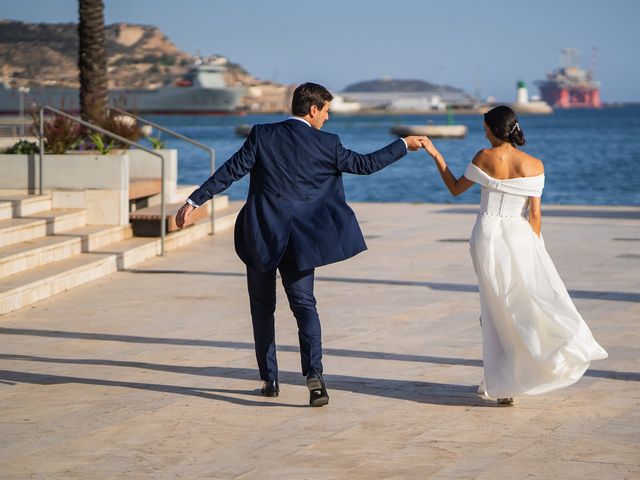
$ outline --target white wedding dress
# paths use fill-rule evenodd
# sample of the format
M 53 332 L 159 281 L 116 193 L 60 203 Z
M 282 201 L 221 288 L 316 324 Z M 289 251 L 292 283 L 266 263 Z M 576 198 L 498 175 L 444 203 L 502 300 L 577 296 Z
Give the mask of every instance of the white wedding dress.
M 495 179 L 471 163 L 464 174 L 466 178 L 481 185 L 481 206 L 470 240 L 471 255 L 478 280 L 480 294 L 485 393 L 494 398 L 515 397 L 524 394 L 540 394 L 573 384 L 583 376 L 591 361 L 606 358 L 608 353 L 595 341 L 589 328 L 576 309 L 545 247 L 543 240 L 536 235 L 528 222 L 529 197 L 540 197 L 544 186 L 544 175 L 503 180 Z

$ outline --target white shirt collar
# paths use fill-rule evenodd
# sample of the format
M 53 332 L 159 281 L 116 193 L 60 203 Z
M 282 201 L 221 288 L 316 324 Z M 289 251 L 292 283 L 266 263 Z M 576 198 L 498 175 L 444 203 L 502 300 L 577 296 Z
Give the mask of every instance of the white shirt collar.
M 310 128 L 311 126 L 311 124 L 305 119 L 301 117 L 295 116 L 291 116 L 286 120 L 290 120 L 292 119 L 297 120 L 303 122 L 309 126 Z

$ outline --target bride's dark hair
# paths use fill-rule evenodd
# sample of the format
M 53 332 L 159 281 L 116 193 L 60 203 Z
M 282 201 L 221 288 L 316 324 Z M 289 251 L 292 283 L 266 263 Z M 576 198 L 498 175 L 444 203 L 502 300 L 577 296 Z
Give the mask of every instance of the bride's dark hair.
M 484 114 L 484 120 L 487 125 L 495 137 L 509 142 L 515 145 L 521 146 L 525 144 L 525 137 L 523 132 L 520 127 L 518 120 L 513 110 L 506 106 L 498 106 Z

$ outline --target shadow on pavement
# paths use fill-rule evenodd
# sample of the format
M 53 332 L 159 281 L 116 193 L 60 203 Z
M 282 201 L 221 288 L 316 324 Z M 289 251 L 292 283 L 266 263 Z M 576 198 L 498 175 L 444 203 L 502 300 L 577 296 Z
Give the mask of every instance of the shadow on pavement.
M 477 387 L 473 386 L 415 381 L 369 378 L 341 375 L 326 375 L 328 390 L 340 390 L 368 395 L 414 401 L 420 403 L 465 406 L 495 406 L 495 402 L 484 399 L 476 394 Z M 216 389 L 124 381 L 6 370 L 0 370 L 0 381 L 14 383 L 26 383 L 42 385 L 56 385 L 68 383 L 83 384 L 137 389 L 193 396 L 223 401 L 246 406 L 259 406 L 302 407 L 307 405 L 288 404 L 274 401 L 254 400 L 229 396 L 233 394 L 257 396 L 258 390 Z M 98 359 L 74 359 L 2 354 L 0 358 L 7 360 L 47 363 L 134 368 L 202 376 L 252 380 L 256 377 L 256 369 L 227 367 L 194 367 Z M 304 378 L 300 373 L 281 371 L 279 377 L 281 385 L 304 385 Z
M 473 293 L 478 293 L 478 285 L 466 284 L 458 284 L 442 282 L 414 281 L 407 281 L 384 279 L 337 277 L 316 276 L 315 281 L 320 282 L 354 283 L 363 284 L 372 284 L 392 286 L 400 286 L 423 287 L 438 291 L 451 291 Z M 601 291 L 585 290 L 568 290 L 569 294 L 573 298 L 616 301 L 631 302 L 640 302 L 640 293 L 630 292 Z M 231 272 L 219 272 L 176 270 L 130 269 L 126 272 L 137 274 L 165 274 L 188 275 L 198 275 L 228 277 L 246 277 L 245 273 Z
M 30 329 L 21 329 L 0 327 L 0 334 L 7 335 L 18 335 L 93 340 L 148 344 L 158 344 L 239 349 L 254 350 L 254 344 L 247 342 L 193 339 L 182 339 L 155 337 L 148 337 L 99 333 Z M 482 360 L 395 353 L 343 349 L 329 348 L 324 348 L 323 353 L 327 355 L 356 358 L 450 365 L 456 365 L 476 367 L 482 367 Z M 67 359 L 63 360 L 10 354 L 0 354 L 0 360 L 22 360 L 63 363 L 114 362 L 116 363 L 98 363 L 102 365 L 116 365 L 117 361 L 107 360 L 84 360 Z M 627 381 L 640 381 L 640 373 L 589 369 L 584 376 Z M 175 373 L 194 374 L 198 371 L 207 369 L 200 367 L 172 366 Z M 277 351 L 284 352 L 299 352 L 299 347 L 288 345 L 278 345 Z M 137 368 L 153 369 L 154 364 L 140 363 L 146 366 Z M 138 367 L 137 362 L 123 362 L 127 366 Z M 255 378 L 255 370 L 248 370 L 252 372 L 245 378 L 250 379 Z M 166 366 L 157 364 L 158 370 L 165 370 Z

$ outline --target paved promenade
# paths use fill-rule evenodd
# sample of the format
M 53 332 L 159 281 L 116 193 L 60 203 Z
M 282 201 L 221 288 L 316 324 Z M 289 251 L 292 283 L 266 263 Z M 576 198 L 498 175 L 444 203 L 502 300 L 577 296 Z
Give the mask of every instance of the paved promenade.
M 475 393 L 482 376 L 478 294 L 467 242 L 475 216 L 473 206 L 391 204 L 355 204 L 370 250 L 352 260 L 318 269 L 316 287 L 324 338 L 326 379 L 331 397 L 328 407 L 311 409 L 300 370 L 295 323 L 279 285 L 277 319 L 281 389 L 280 397 L 268 400 L 259 395 L 243 266 L 236 256 L 230 231 L 28 307 L 0 317 L 0 477 L 4 479 L 443 479 L 640 479 L 640 208 L 586 207 L 548 207 L 543 210 L 543 232 L 547 246 L 581 313 L 611 357 L 594 363 L 583 379 L 572 387 L 544 396 L 517 398 L 515 407 L 499 407 Z

